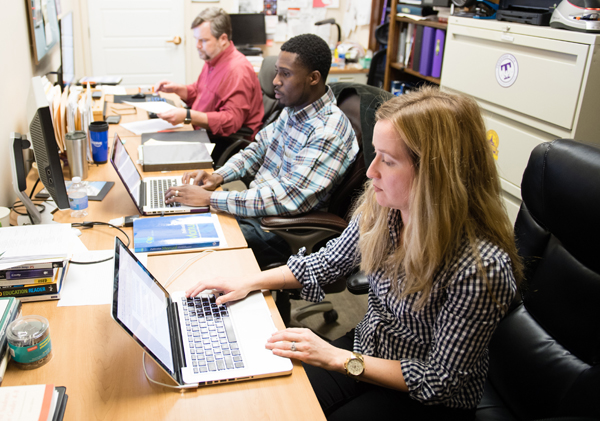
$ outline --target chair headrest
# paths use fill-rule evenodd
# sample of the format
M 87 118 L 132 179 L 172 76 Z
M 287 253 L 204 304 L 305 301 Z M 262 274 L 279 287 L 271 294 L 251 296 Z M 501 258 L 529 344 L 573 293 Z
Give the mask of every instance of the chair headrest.
M 258 76 L 260 84 L 263 94 L 271 98 L 275 99 L 273 80 L 276 74 L 275 66 L 277 58 L 277 56 L 268 56 L 264 57 Z
M 522 188 L 522 197 L 532 217 L 565 245 L 577 259 L 598 273 L 600 272 L 600 259 L 598 259 L 598 240 L 600 236 L 600 224 L 597 219 L 600 214 L 600 149 L 572 140 L 560 139 L 552 142 L 546 142 L 539 145 L 533 150 L 523 177 Z

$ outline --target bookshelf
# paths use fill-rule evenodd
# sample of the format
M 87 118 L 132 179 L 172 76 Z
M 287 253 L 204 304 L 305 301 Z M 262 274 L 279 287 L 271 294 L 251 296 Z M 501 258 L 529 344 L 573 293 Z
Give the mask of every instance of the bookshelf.
M 401 31 L 410 23 L 417 25 L 432 27 L 436 29 L 447 30 L 447 23 L 425 20 L 415 20 L 404 17 L 399 17 L 394 13 L 397 9 L 398 0 L 392 0 L 391 9 L 390 28 L 389 26 L 388 50 L 384 78 L 384 89 L 390 91 L 392 80 L 401 79 L 404 73 L 420 79 L 426 80 L 437 85 L 441 84 L 441 79 L 429 76 L 424 76 L 414 69 L 408 68 L 402 63 L 397 61 L 397 55 L 399 47 L 399 40 Z

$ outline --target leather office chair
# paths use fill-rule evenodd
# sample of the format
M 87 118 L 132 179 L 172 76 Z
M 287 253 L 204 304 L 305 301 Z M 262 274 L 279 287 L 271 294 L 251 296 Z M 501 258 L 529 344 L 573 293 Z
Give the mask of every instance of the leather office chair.
M 268 56 L 263 59 L 258 76 L 262 92 L 263 99 L 264 113 L 261 129 L 275 121 L 278 117 L 282 109 L 278 102 L 275 98 L 273 81 L 276 73 L 275 64 L 278 56 Z M 250 138 L 253 131 L 243 126 L 240 130 L 228 137 L 234 141 L 217 157 L 215 168 L 221 167 L 232 156 L 247 146 L 253 141 Z
M 570 140 L 557 140 L 539 145 L 532 152 L 521 183 L 523 201 L 514 227 L 517 245 L 525 265 L 525 282 L 504 319 L 500 323 L 490 342 L 490 367 L 483 398 L 477 410 L 477 421 L 555 420 L 583 420 L 600 419 L 600 250 L 598 240 L 600 236 L 600 149 Z M 369 291 L 362 278 L 349 279 L 348 289 L 359 294 Z
M 332 194 L 327 212 L 317 211 L 291 217 L 271 216 L 261 218 L 261 225 L 264 230 L 275 232 L 287 241 L 294 254 L 302 247 L 306 247 L 309 253 L 324 244 L 326 240 L 339 236 L 348 225 L 351 208 L 355 199 L 361 194 L 366 178 L 366 169 L 374 157 L 372 142 L 373 129 L 375 122 L 375 112 L 379 105 L 392 97 L 390 93 L 367 85 L 350 83 L 335 83 L 331 85 L 339 107 L 349 119 L 356 134 L 360 150 L 354 162 L 347 171 L 342 181 Z M 289 299 L 299 299 L 299 292 L 277 292 L 277 302 L 278 308 L 286 325 L 299 325 L 302 319 L 314 313 L 323 313 L 327 323 L 337 320 L 337 313 L 330 302 L 326 301 L 305 306 L 291 313 Z M 324 288 L 325 294 L 345 291 L 345 279 L 340 280 Z M 282 265 L 287 262 L 282 262 L 274 266 Z

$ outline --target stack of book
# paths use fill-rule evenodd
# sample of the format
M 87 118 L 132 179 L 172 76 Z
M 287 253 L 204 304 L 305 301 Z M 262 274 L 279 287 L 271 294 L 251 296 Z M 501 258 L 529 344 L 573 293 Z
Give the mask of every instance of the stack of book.
M 43 225 L 2 228 L 0 239 L 0 297 L 14 297 L 23 302 L 59 299 L 62 286 L 68 270 L 72 233 L 69 224 L 49 224 Z
M 59 299 L 61 287 L 65 277 L 69 261 L 65 260 L 29 263 L 10 267 L 4 270 L 0 270 L 0 297 L 13 297 L 18 298 L 23 302 L 37 301 Z

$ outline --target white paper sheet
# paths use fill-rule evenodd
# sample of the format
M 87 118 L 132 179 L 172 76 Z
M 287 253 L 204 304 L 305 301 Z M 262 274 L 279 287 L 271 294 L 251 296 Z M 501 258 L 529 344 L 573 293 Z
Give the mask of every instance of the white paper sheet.
M 159 101 L 137 102 L 133 102 L 123 101 L 123 103 L 127 104 L 146 111 L 149 112 L 158 114 L 164 112 L 168 111 L 175 108 L 174 106 L 164 101 Z
M 58 302 L 58 306 L 104 305 L 112 302 L 114 271 L 114 258 L 102 263 L 90 265 L 82 265 L 70 264 L 66 279 L 62 287 L 61 298 Z M 92 261 L 101 260 L 114 255 L 114 250 L 95 250 L 73 254 L 72 261 Z M 147 264 L 147 254 L 135 254 L 145 267 Z
M 162 119 L 150 119 L 128 123 L 123 123 L 119 125 L 135 134 L 140 135 L 146 133 L 155 133 L 160 131 L 183 127 L 182 123 L 175 126 Z

